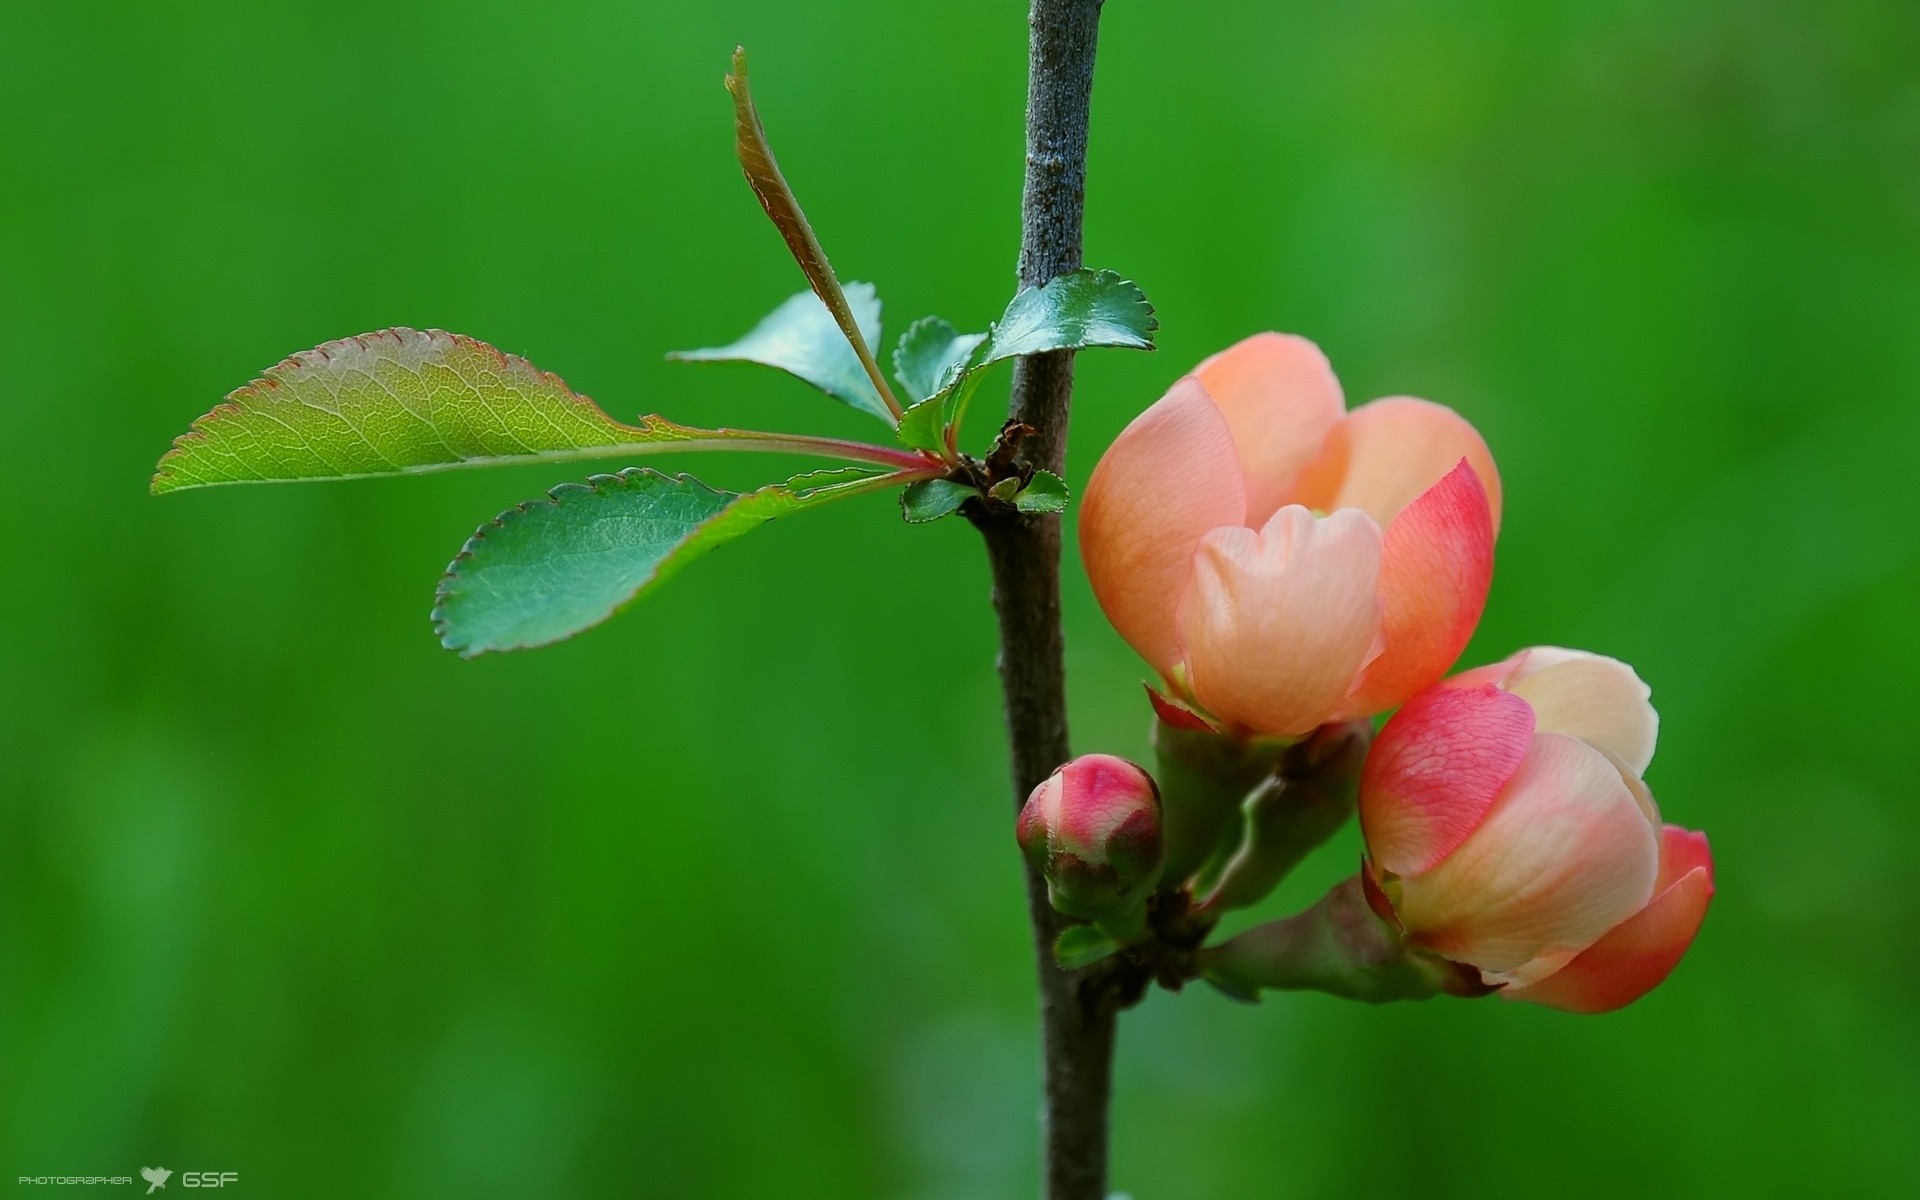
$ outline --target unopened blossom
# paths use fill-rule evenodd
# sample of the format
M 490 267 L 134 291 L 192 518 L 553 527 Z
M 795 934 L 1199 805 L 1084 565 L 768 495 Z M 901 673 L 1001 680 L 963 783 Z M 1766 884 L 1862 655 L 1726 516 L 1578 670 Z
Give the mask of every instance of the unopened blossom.
M 1096 596 L 1117 631 L 1164 677 L 1169 691 L 1236 734 L 1302 736 L 1320 724 L 1384 712 L 1443 676 L 1468 642 L 1487 599 L 1501 491 L 1491 454 L 1473 426 L 1448 408 L 1412 397 L 1385 397 L 1347 413 L 1340 385 L 1317 346 L 1295 335 L 1258 334 L 1204 361 L 1129 425 L 1099 462 L 1081 501 L 1079 525 L 1082 556 Z
M 1381 730 L 1361 777 L 1359 810 L 1368 853 L 1367 880 L 1378 907 L 1404 930 L 1411 945 L 1473 967 L 1505 996 L 1578 1012 L 1602 1012 L 1626 1005 L 1666 979 L 1693 940 L 1713 892 L 1713 867 L 1705 835 L 1665 824 L 1641 777 L 1653 757 L 1658 722 L 1647 687 L 1629 667 L 1609 657 L 1539 646 L 1491 666 L 1468 671 L 1413 697 Z
M 1149 773 L 1123 758 L 1091 753 L 1064 765 L 1033 791 L 1018 817 L 1016 835 L 1022 849 L 1047 878 L 1051 903 L 1061 912 L 1088 920 L 1104 920 L 1130 910 L 1143 901 L 1158 880 L 1164 853 L 1159 793 Z

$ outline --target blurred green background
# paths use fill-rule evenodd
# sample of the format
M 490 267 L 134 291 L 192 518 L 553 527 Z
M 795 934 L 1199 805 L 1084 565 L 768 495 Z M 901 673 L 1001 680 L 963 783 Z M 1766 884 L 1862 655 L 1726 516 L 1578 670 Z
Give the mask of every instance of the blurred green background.
M 712 558 L 621 620 L 556 649 L 463 662 L 437 648 L 425 619 L 438 573 L 476 523 L 589 466 L 147 497 L 151 463 L 196 414 L 292 350 L 400 322 L 470 332 L 560 373 L 615 413 L 868 435 L 879 428 L 776 374 L 664 363 L 664 350 L 728 340 L 801 284 L 730 161 L 725 56 L 745 41 L 774 143 L 844 276 L 879 281 L 894 332 L 926 311 L 980 328 L 1011 293 L 1022 141 L 1025 14 L 1022 3 L 130 2 L 0 4 L 0 493 L 0 1175 L 227 1169 L 258 1196 L 1010 1197 L 1031 1192 L 1036 1156 L 1035 1005 L 1004 773 L 983 554 L 962 522 L 908 529 L 881 498 L 792 519 Z M 1550 1194 L 1581 1197 L 1920 1193 L 1913 744 L 1920 412 L 1920 10 L 1908 0 L 1110 4 L 1104 20 L 1089 187 L 1088 261 L 1138 278 L 1162 314 L 1161 352 L 1085 356 L 1069 474 L 1078 485 L 1115 432 L 1199 357 L 1262 327 L 1307 332 L 1327 348 L 1353 400 L 1411 391 L 1457 406 L 1487 434 L 1509 497 L 1495 592 L 1469 662 L 1552 641 L 1626 657 L 1653 683 L 1665 737 L 1649 779 L 1673 820 L 1711 832 L 1721 890 L 1698 946 L 1667 986 L 1625 1013 L 1590 1020 L 1488 1000 L 1369 1009 L 1308 995 L 1241 1008 L 1205 990 L 1155 995 L 1122 1023 L 1114 1185 L 1138 1197 Z M 1101 619 L 1077 570 L 1067 592 L 1077 747 L 1145 754 L 1141 667 Z M 1354 866 L 1349 830 L 1268 907 L 1295 908 Z M 735 487 L 767 480 L 778 463 L 656 460 Z

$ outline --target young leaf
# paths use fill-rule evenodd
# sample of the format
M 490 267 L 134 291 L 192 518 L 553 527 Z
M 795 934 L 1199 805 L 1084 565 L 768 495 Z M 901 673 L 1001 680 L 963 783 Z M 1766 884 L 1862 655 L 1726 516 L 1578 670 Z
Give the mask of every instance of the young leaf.
M 902 336 L 893 354 L 896 377 L 912 401 L 923 401 L 939 393 L 955 380 L 976 349 L 986 338 L 986 334 L 963 334 L 943 319 L 930 316 L 915 322 Z
M 733 99 L 735 111 L 736 156 L 757 199 L 782 236 L 813 289 L 830 312 L 861 363 L 892 419 L 897 419 L 901 409 L 887 385 L 819 241 L 775 161 L 751 94 L 744 48 L 736 47 L 726 85 Z
M 1091 965 L 1118 951 L 1120 947 L 1110 936 L 1094 925 L 1072 925 L 1061 932 L 1054 946 L 1055 960 L 1064 970 L 1074 970 Z
M 949 396 L 939 395 L 918 402 L 905 411 L 895 431 L 896 439 L 905 447 L 939 453 L 944 447 L 944 431 L 949 419 Z
M 330 343 L 290 357 L 198 419 L 161 459 L 150 486 L 155 494 L 202 486 L 246 482 L 335 479 L 438 471 L 462 467 L 635 455 L 670 450 L 724 449 L 796 451 L 908 466 L 902 451 L 748 431 L 696 429 L 648 415 L 632 426 L 616 421 L 558 377 L 473 339 L 440 331 L 394 328 Z
M 1049 351 L 1103 346 L 1152 350 L 1152 333 L 1159 327 L 1151 305 L 1139 287 L 1111 271 L 1080 270 L 1054 279 L 1041 287 L 1024 289 L 1015 296 L 971 364 L 976 367 L 1013 357 Z
M 902 492 L 900 500 L 903 518 L 909 523 L 925 523 L 950 515 L 959 509 L 966 500 L 980 494 L 976 489 L 960 482 L 948 479 L 932 479 L 910 485 Z
M 630 468 L 615 475 L 595 475 L 586 484 L 568 483 L 500 515 L 471 536 L 442 578 L 432 616 L 443 645 L 470 658 L 484 652 L 534 647 L 560 641 L 601 622 L 696 558 L 774 518 L 897 483 L 896 476 L 863 474 L 856 469 L 810 473 L 745 494 L 716 490 L 687 475 L 671 477 L 645 468 Z
M 1064 510 L 1071 495 L 1065 483 L 1059 476 L 1044 470 L 1035 471 L 1031 480 L 1013 498 L 1018 511 L 1030 513 L 1056 513 Z
M 740 339 L 726 346 L 674 352 L 667 356 L 670 360 L 697 362 L 751 362 L 783 370 L 847 405 L 891 423 L 893 417 L 851 347 L 840 332 L 833 316 L 813 292 L 800 292 L 789 298 Z M 857 325 L 869 339 L 877 340 L 881 332 L 881 306 L 872 284 L 854 283 L 846 287 L 846 299 Z

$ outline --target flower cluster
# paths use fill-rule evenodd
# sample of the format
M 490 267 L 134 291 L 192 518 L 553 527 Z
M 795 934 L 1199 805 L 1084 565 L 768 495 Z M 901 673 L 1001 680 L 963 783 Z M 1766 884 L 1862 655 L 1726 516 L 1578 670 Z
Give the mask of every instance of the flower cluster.
M 1501 507 L 1500 480 L 1484 440 L 1458 413 L 1421 399 L 1391 396 L 1349 411 L 1325 357 L 1302 337 L 1260 334 L 1204 361 L 1129 425 L 1098 464 L 1080 505 L 1080 549 L 1096 597 L 1114 626 L 1156 671 L 1161 787 L 1147 806 L 1140 786 L 1081 790 L 1121 797 L 1108 815 L 1093 801 L 1073 814 L 1078 828 L 1144 830 L 1143 815 L 1166 819 L 1165 874 L 1148 906 L 1185 915 L 1187 932 L 1266 889 L 1314 842 L 1331 832 L 1327 796 L 1357 808 L 1367 853 L 1361 873 L 1311 912 L 1199 952 L 1199 972 L 1238 995 L 1271 986 L 1312 986 L 1364 998 L 1490 991 L 1571 1011 L 1600 1013 L 1629 1003 L 1665 979 L 1695 937 L 1714 887 L 1706 837 L 1663 822 L 1644 780 L 1659 724 L 1646 686 L 1625 663 L 1582 651 L 1540 646 L 1445 679 L 1474 632 L 1488 596 Z M 1022 843 L 1037 848 L 1042 814 L 1076 778 L 1071 765 L 1022 816 Z M 1154 929 L 1150 921 L 1110 921 L 1123 896 L 1109 884 L 1098 915 L 1103 928 Z M 1313 750 L 1335 730 L 1353 752 L 1332 756 Z M 1365 751 L 1366 720 L 1397 709 Z

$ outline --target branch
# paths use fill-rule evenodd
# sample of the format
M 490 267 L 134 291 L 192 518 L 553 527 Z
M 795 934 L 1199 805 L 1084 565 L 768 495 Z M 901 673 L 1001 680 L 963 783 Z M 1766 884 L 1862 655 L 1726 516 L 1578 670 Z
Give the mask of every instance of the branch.
M 968 510 L 986 538 L 1000 629 L 999 665 L 1010 744 L 1014 808 L 1070 755 L 1060 603 L 1060 527 L 1057 515 L 993 514 L 971 504 Z M 1031 0 L 1026 164 L 1019 277 L 1021 286 L 1037 286 L 1080 267 L 1088 116 L 1101 0 Z M 1045 1084 L 1044 1139 L 1046 1195 L 1050 1200 L 1105 1200 L 1109 1101 L 1118 996 L 1097 978 L 1064 972 L 1055 965 L 1051 946 L 1066 922 L 1048 903 L 1044 879 L 1029 865 L 1026 880 L 1038 962 Z M 1022 358 L 1015 363 L 1009 416 L 1032 429 L 1018 444 L 1022 467 L 1059 472 L 1064 463 L 1073 373 L 1071 351 Z

